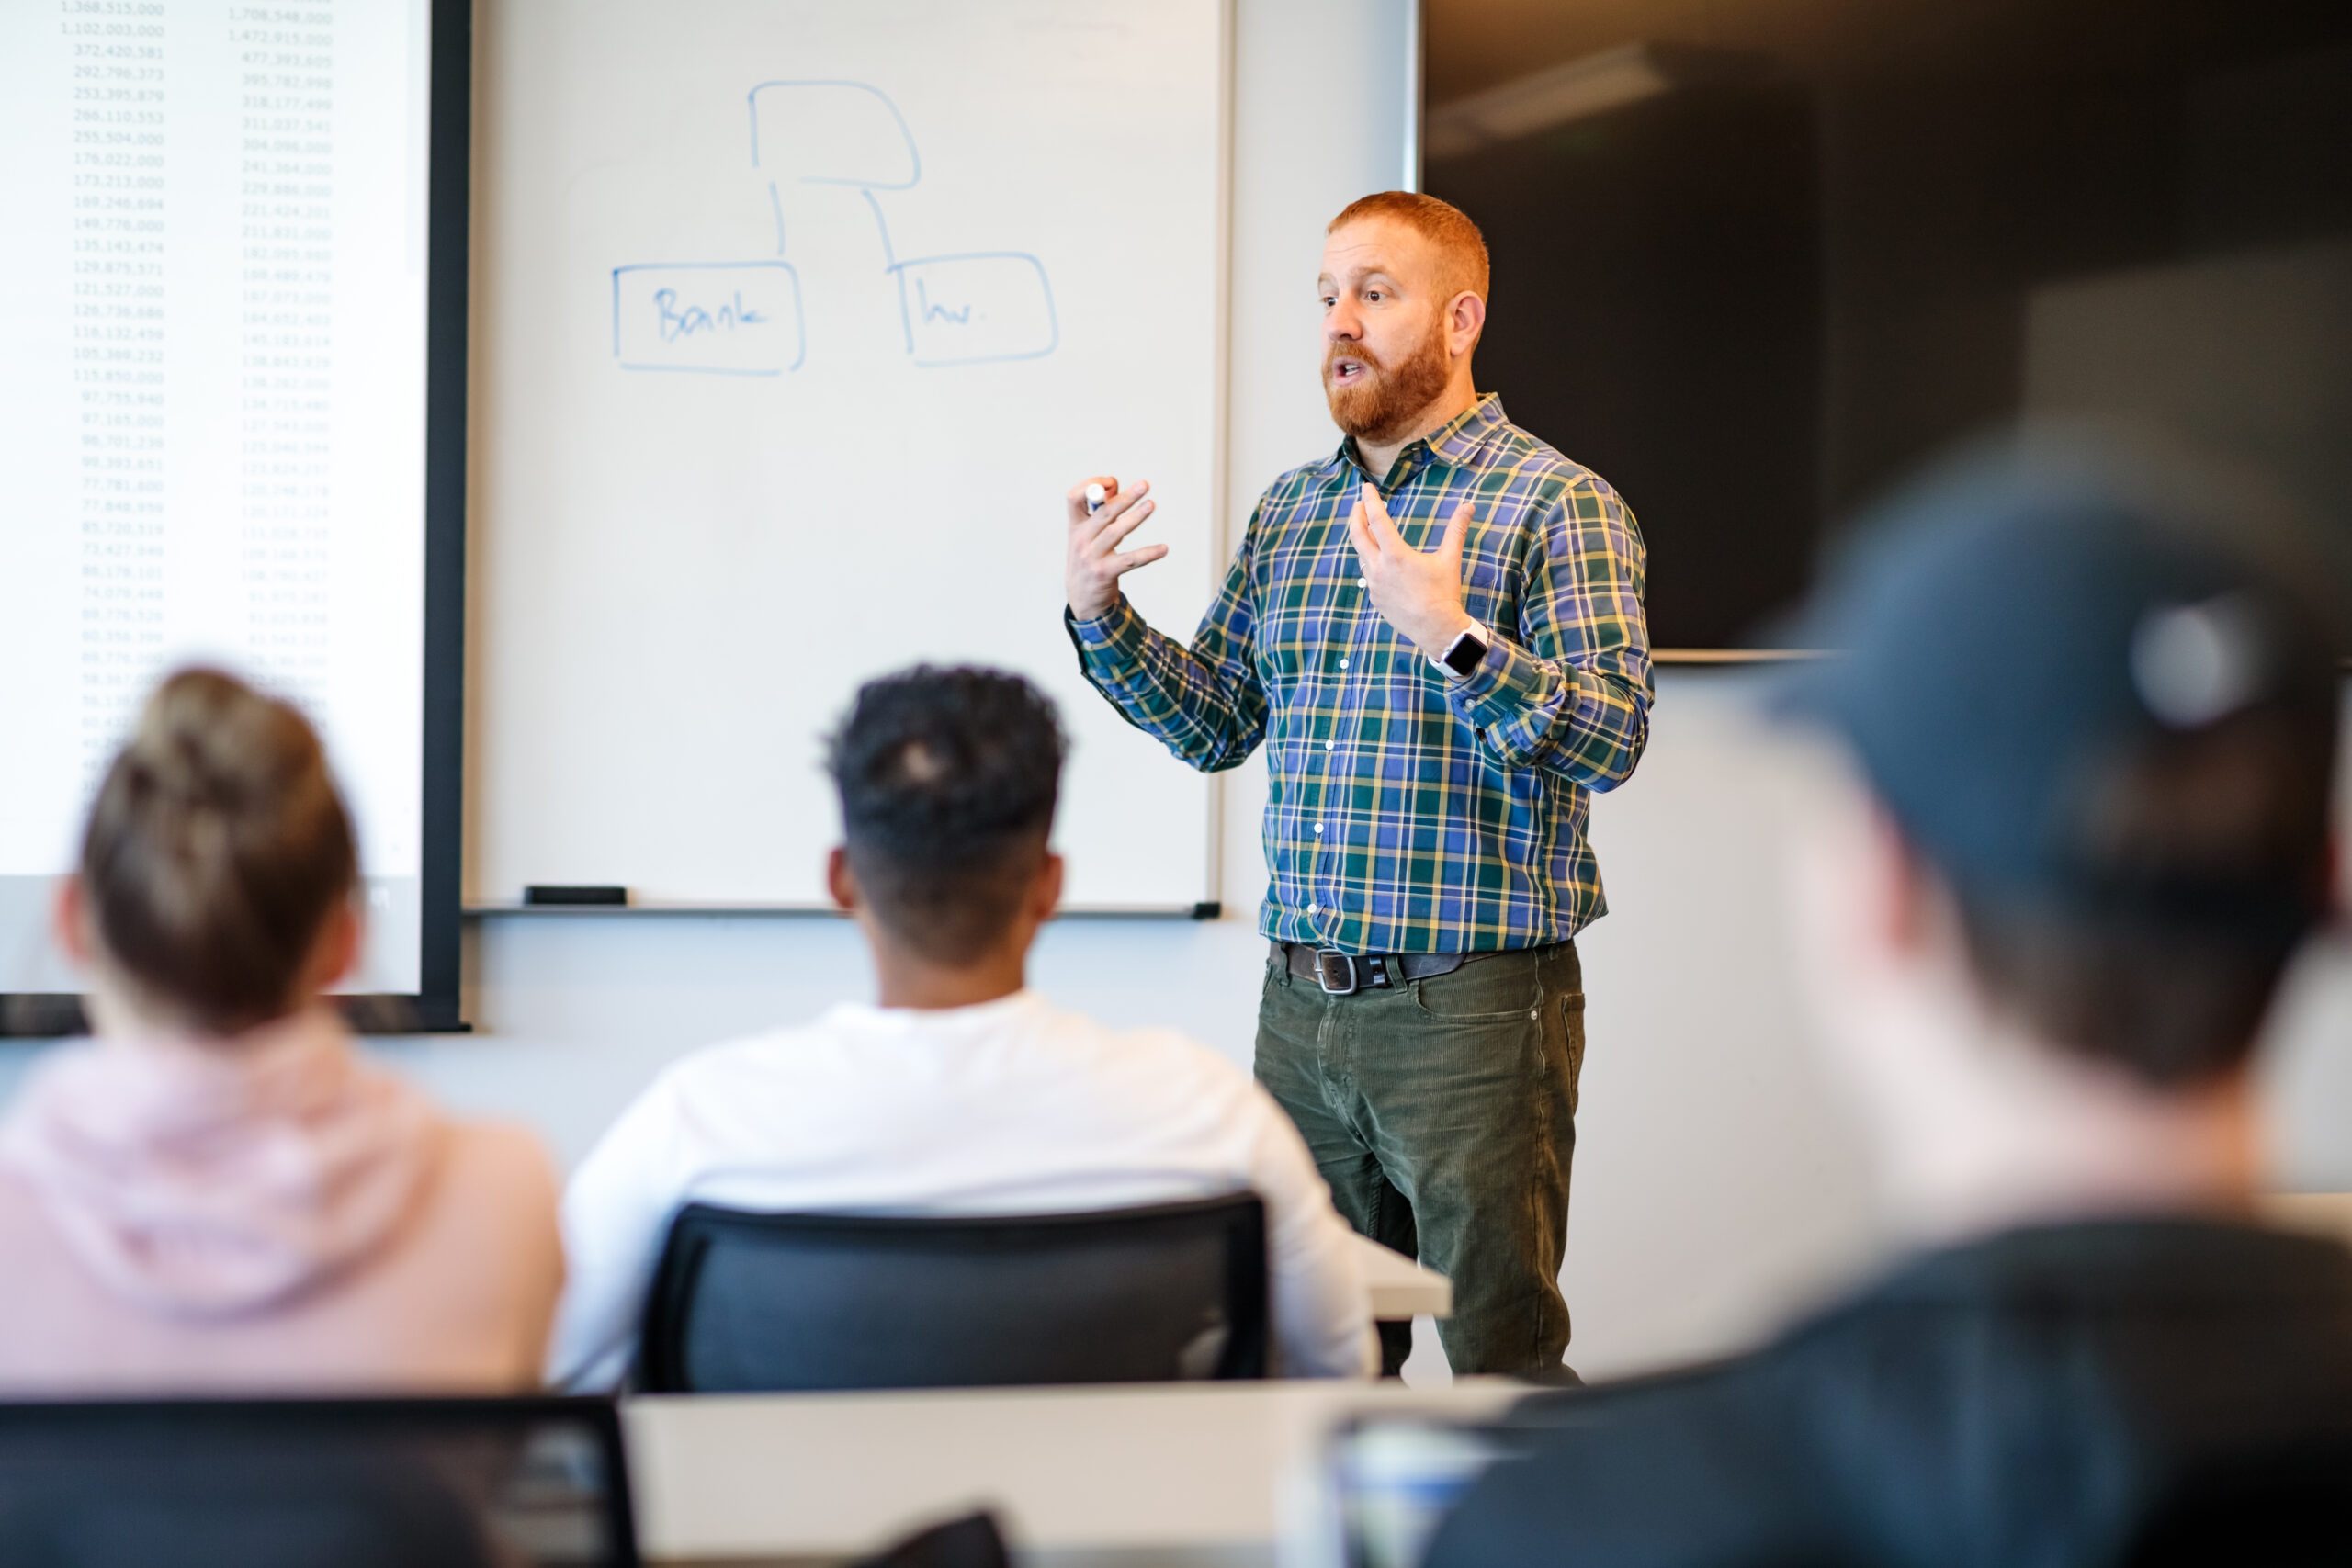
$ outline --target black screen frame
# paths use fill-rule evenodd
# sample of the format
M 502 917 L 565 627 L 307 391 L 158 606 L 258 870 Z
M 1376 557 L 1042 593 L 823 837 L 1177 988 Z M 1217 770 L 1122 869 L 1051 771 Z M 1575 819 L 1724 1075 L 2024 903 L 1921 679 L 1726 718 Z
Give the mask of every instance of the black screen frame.
M 2233 369 L 2206 378 L 2207 400 L 2132 399 L 2126 374 L 2070 385 L 2067 366 L 2103 357 L 2075 347 L 2052 350 L 2056 387 L 2030 398 L 2023 342 L 1984 348 L 2041 285 L 2063 288 L 2337 248 L 2352 237 L 2343 164 L 2345 7 L 2310 4 L 2244 8 L 2201 0 L 2119 36 L 2114 5 L 1970 0 L 1937 28 L 1873 28 L 1772 6 L 1702 34 L 1618 17 L 1512 29 L 1485 21 L 1470 0 L 1420 0 L 1412 125 L 1436 129 L 1413 143 L 1417 186 L 1493 222 L 1498 285 L 1534 271 L 1521 214 L 1573 211 L 1587 228 L 1618 239 L 1645 228 L 1549 181 L 1544 146 L 1573 152 L 1608 139 L 1679 138 L 1687 156 L 1619 159 L 1624 177 L 1597 182 L 1613 198 L 1637 189 L 1675 214 L 1727 213 L 1739 220 L 1739 276 L 1760 293 L 1735 299 L 1719 276 L 1672 299 L 1685 332 L 1706 339 L 1705 293 L 1744 321 L 1819 319 L 1794 338 L 1824 345 L 1807 361 L 1788 342 L 1752 341 L 1737 378 L 1692 376 L 1677 345 L 1580 329 L 1615 308 L 1566 264 L 1540 270 L 1541 282 L 1584 313 L 1576 333 L 1531 316 L 1517 287 L 1481 344 L 1481 389 L 1493 383 L 1515 415 L 1623 487 L 1650 545 L 1648 611 L 1657 664 L 1765 664 L 1804 654 L 1783 641 L 1863 520 L 1939 459 L 2045 425 L 2064 436 L 2076 422 L 2180 454 L 2186 465 L 2256 484 L 2340 574 L 2352 571 L 2352 538 L 2341 530 L 2344 445 L 2293 435 L 2340 424 L 2341 344 L 2300 378 L 2313 389 L 2267 404 L 2250 399 L 2243 426 L 2221 413 Z M 1918 236 L 1966 206 L 1919 199 L 1929 219 L 1894 219 L 1889 194 L 1911 186 L 1983 199 L 1980 183 L 2027 166 L 2075 172 L 2005 194 L 1956 246 Z M 1535 130 L 1504 89 L 1580 66 L 1631 89 L 1630 97 Z M 1549 377 L 1586 405 L 1567 414 L 1514 389 L 1543 384 L 1490 350 L 1524 344 L 1554 355 L 1567 340 L 1586 362 L 1640 368 L 1600 398 L 1596 378 Z M 1658 449 L 1683 473 L 1715 468 L 1770 498 L 1732 525 L 1660 488 Z M 1986 82 L 2055 117 L 2092 111 L 2061 134 L 1987 108 Z M 1717 226 L 1657 231 L 1705 269 L 1724 256 Z M 1745 220 L 1754 193 L 1806 220 L 1781 231 Z M 2162 344 L 2145 313 L 2120 316 L 2099 330 Z M 1815 148 L 1804 155 L 1791 98 L 1810 95 Z M 1772 478 L 1753 458 L 1758 446 L 1807 457 Z M 1776 402 L 1816 414 L 1778 433 L 1761 412 Z M 2011 144 L 1954 132 L 1975 124 L 2023 125 Z M 2147 161 L 2126 169 L 2098 152 L 2128 141 Z M 1611 266 L 1631 276 L 1663 276 L 1623 248 Z M 1682 167 L 1706 172 L 1689 191 L 1657 175 Z M 1640 127 L 1641 117 L 1679 101 L 1676 123 Z M 1689 460 L 1691 429 L 1711 431 L 1702 462 Z M 1694 394 L 1740 379 L 1713 408 Z
M 355 1029 L 372 1034 L 464 1032 L 469 1028 L 460 1010 L 467 460 L 470 135 L 474 0 L 431 0 L 428 102 L 424 648 L 419 981 L 415 993 L 344 996 L 335 998 Z M 89 1029 L 80 995 L 70 993 L 0 994 L 0 1038 L 75 1036 Z

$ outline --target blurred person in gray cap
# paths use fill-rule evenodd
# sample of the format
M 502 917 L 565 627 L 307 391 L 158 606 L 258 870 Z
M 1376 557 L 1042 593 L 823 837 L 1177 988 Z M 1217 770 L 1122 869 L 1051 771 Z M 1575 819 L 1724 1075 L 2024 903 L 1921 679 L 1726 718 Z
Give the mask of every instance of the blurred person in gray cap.
M 2236 492 L 2083 444 L 1974 457 L 1902 495 L 1860 533 L 1808 623 L 1815 646 L 1838 650 L 1780 684 L 1778 707 L 1830 741 L 1843 778 L 1807 827 L 1797 868 L 1794 931 L 1835 1076 L 1853 1091 L 1907 1257 L 1750 1356 L 1703 1371 L 1533 1400 L 1516 1413 L 1510 1457 L 1482 1472 L 1443 1519 L 1425 1561 L 1436 1568 L 1528 1562 L 2041 1564 L 2352 1561 L 2352 1252 L 2256 1223 L 2263 1150 L 2253 1077 L 2265 1021 L 2293 955 L 2332 919 L 2331 809 L 2341 627 L 2326 572 L 2290 564 L 2294 540 Z

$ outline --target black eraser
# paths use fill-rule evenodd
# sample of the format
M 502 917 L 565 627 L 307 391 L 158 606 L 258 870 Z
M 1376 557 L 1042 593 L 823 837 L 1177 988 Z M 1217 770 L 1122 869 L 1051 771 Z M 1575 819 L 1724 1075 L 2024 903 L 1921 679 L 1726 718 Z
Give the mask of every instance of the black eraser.
M 1221 918 L 1221 905 L 1217 900 L 1195 902 L 1190 917 L 1196 920 L 1214 920 Z
M 523 901 L 526 906 L 553 906 L 626 907 L 629 901 L 628 888 L 619 886 L 571 885 L 528 885 L 524 889 Z

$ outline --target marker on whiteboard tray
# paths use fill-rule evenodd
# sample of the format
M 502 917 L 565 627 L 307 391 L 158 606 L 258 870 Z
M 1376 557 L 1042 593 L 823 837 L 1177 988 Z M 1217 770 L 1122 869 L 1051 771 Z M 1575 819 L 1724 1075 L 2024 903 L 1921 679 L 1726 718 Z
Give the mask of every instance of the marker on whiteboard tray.
M 535 908 L 626 908 L 631 903 L 629 889 L 622 886 L 528 885 L 524 889 L 523 904 Z
M 1104 486 L 1098 482 L 1089 482 L 1085 488 L 1085 499 L 1088 512 L 1090 515 L 1099 510 L 1106 502 L 1108 493 Z

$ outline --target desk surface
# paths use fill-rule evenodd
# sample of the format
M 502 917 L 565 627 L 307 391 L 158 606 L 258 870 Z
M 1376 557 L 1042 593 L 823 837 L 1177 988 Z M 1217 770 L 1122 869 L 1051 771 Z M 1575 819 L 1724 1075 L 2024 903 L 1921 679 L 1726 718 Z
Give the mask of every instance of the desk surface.
M 1468 1419 L 1492 1413 L 1528 1391 L 1509 1380 L 1476 1379 L 1420 1392 L 1398 1384 L 1292 1382 L 1074 1389 L 638 1398 L 624 1407 L 639 1530 L 646 1556 L 654 1562 L 738 1560 L 822 1561 L 868 1551 L 919 1525 L 983 1506 L 994 1507 L 1019 1550 L 1046 1562 L 1226 1564 L 1270 1562 L 1289 1479 L 1313 1457 L 1336 1421 L 1358 1410 L 1424 1409 Z
M 1355 1236 L 1372 1301 L 1373 1315 L 1378 1321 L 1402 1321 L 1424 1314 L 1442 1318 L 1451 1314 L 1452 1287 L 1448 1278 L 1401 1254 L 1359 1235 Z

